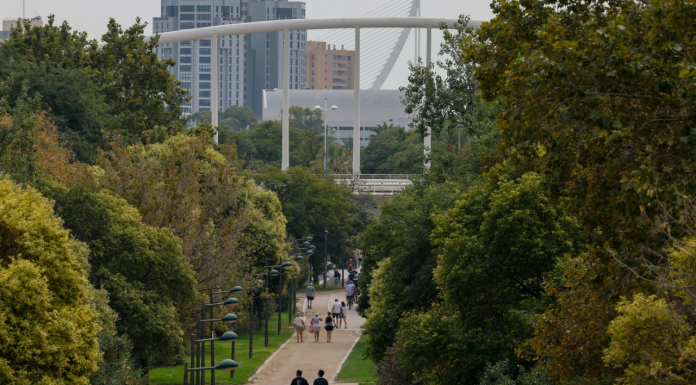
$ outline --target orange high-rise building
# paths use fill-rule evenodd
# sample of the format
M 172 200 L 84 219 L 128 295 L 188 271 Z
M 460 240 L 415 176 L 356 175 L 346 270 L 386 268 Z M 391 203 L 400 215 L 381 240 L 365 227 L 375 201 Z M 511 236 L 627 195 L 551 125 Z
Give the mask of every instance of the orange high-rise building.
M 334 44 L 333 48 L 325 42 L 315 41 L 308 41 L 306 52 L 306 89 L 323 89 L 349 90 L 354 89 L 354 70 L 355 51 L 345 50 L 343 46 L 338 50 Z

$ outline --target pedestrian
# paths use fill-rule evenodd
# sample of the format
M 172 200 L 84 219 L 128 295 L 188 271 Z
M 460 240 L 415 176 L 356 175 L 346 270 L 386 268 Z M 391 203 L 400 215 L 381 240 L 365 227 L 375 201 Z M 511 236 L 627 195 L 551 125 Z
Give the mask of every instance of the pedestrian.
M 341 303 L 343 316 L 343 320 L 345 329 L 347 329 L 347 312 L 346 303 L 342 301 Z
M 308 303 L 308 309 L 312 309 L 312 303 L 315 297 L 315 293 L 316 291 L 311 282 L 309 285 L 306 289 L 306 295 Z
M 358 287 L 358 281 L 360 277 L 360 273 L 359 271 L 355 271 L 354 275 L 353 280 L 352 280 L 355 286 Z
M 351 270 L 353 269 L 349 270 L 348 280 L 351 281 L 353 281 L 355 276 L 355 274 L 353 270 Z
M 358 257 L 358 268 L 362 267 L 361 266 L 362 260 L 363 260 L 363 256 L 360 254 Z
M 329 385 L 328 381 L 324 378 L 323 379 L 324 373 L 324 371 L 320 369 L 318 372 L 319 378 L 315 379 L 313 383 L 313 385 Z
M 332 318 L 330 312 L 327 316 L 325 323 L 325 327 L 324 327 L 327 333 L 327 343 L 331 343 L 331 338 L 332 332 L 334 329 L 334 319 Z
M 352 271 L 354 269 L 354 265 L 353 264 L 352 259 L 350 259 L 347 266 L 348 271 Z
M 351 280 L 346 287 L 346 300 L 352 302 L 353 299 L 355 294 L 356 288 L 356 287 Z
M 341 275 L 337 268 L 334 271 L 334 282 L 335 286 L 339 286 L 340 282 Z
M 321 328 L 321 324 L 319 323 L 324 320 L 323 319 L 319 317 L 319 313 L 315 313 L 315 315 L 312 320 L 311 324 L 315 339 L 315 342 L 318 342 Z
M 297 311 L 296 317 L 294 321 L 295 329 L 297 336 L 297 341 L 298 343 L 303 342 L 303 333 L 306 328 L 305 322 L 303 317 L 301 317 L 301 313 Z
M 341 308 L 339 312 L 338 321 L 338 328 L 340 329 L 346 317 L 345 302 L 341 302 Z M 347 323 L 346 326 L 347 328 Z
M 332 305 L 332 309 L 331 313 L 332 313 L 334 319 L 338 319 L 341 307 L 341 306 L 338 299 L 335 299 L 335 301 Z
M 293 379 L 291 383 L 291 385 L 309 385 L 308 381 L 304 378 L 302 377 L 302 373 L 304 373 L 300 370 L 297 370 L 296 373 L 296 378 Z

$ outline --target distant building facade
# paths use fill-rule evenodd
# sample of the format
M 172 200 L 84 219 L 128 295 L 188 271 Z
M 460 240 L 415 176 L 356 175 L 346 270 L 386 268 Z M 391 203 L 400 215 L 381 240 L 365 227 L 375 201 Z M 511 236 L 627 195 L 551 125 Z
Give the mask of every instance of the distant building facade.
M 408 130 L 413 117 L 406 113 L 402 101 L 403 93 L 398 90 L 361 90 L 360 100 L 361 110 L 360 134 L 362 147 L 367 146 L 375 128 L 385 123 L 389 125 L 400 126 Z M 308 90 L 291 90 L 290 95 L 290 106 L 296 106 L 312 109 L 316 106 L 324 107 L 325 98 L 329 106 L 336 105 L 338 109 L 327 112 L 325 117 L 329 127 L 337 129 L 331 136 L 339 142 L 353 138 L 354 124 L 354 91 L 346 90 Z M 283 96 L 282 90 L 264 90 L 264 106 L 261 120 L 281 120 L 282 116 Z
M 320 41 L 309 41 L 307 44 L 306 58 L 307 64 L 307 89 L 349 90 L 354 89 L 355 81 L 354 69 L 355 67 L 355 51 L 345 50 L 343 46 L 337 51 L 335 44 L 331 50 L 331 45 Z
M 20 17 L 16 19 L 7 19 L 3 20 L 3 27 L 1 32 L 0 30 L 0 42 L 5 41 L 3 40 L 9 39 L 10 35 L 11 29 L 16 27 L 22 20 Z M 29 19 L 31 26 L 43 27 L 43 21 L 41 16 L 37 16 Z
M 212 39 L 205 39 L 164 44 L 158 47 L 156 51 L 160 59 L 173 58 L 178 64 L 170 70 L 189 92 L 193 99 L 181 108 L 185 114 L 211 110 L 213 98 L 217 97 L 221 110 L 233 105 L 248 105 L 260 116 L 262 112 L 262 96 L 264 88 L 277 88 L 282 85 L 283 32 L 218 37 L 218 53 L 212 52 Z M 305 6 L 303 2 L 278 1 L 226 0 L 161 0 L 161 16 L 153 19 L 153 30 L 154 34 L 180 30 L 267 20 L 305 18 Z M 302 60 L 291 60 L 291 88 L 304 88 L 305 82 L 304 76 L 293 76 L 304 73 L 304 52 L 306 41 L 306 31 L 291 31 L 291 59 L 302 56 Z M 218 60 L 218 79 L 212 79 L 212 60 Z M 212 81 L 219 81 L 218 95 L 212 95 Z

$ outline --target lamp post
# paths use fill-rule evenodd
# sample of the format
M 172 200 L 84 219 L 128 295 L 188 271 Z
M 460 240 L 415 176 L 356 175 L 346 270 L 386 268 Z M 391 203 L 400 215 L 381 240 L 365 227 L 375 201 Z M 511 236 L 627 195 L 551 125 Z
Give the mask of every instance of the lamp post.
M 249 336 L 250 340 L 249 341 L 249 360 L 253 359 L 253 344 L 254 320 L 254 316 L 253 305 L 254 299 L 259 297 L 254 297 L 254 293 L 255 289 L 253 287 L 251 292 L 250 311 L 250 315 Z M 258 280 L 256 283 L 259 285 L 263 285 L 265 282 Z M 264 274 L 257 274 L 253 276 L 266 275 Z
M 235 323 L 239 318 L 231 312 L 222 318 L 218 319 L 213 318 L 213 308 L 217 306 L 224 306 L 237 305 L 240 301 L 232 296 L 223 302 L 214 302 L 214 295 L 223 294 L 230 294 L 244 291 L 240 286 L 235 286 L 232 290 L 220 291 L 215 292 L 211 289 L 209 290 L 210 298 L 210 303 L 202 302 L 202 316 L 205 317 L 206 313 L 206 307 L 210 309 L 210 319 L 203 319 L 199 316 L 196 323 L 196 334 L 191 335 L 191 368 L 185 362 L 184 375 L 184 384 L 188 384 L 190 371 L 190 384 L 205 384 L 205 370 L 211 370 L 211 385 L 215 385 L 215 370 L 223 370 L 231 372 L 230 376 L 234 378 L 234 369 L 239 366 L 234 360 L 235 341 L 238 337 L 234 331 L 224 333 L 221 337 L 215 338 L 212 322 L 222 321 Z M 232 357 L 223 361 L 219 365 L 215 366 L 215 356 L 214 341 L 232 341 Z M 205 367 L 205 342 L 210 342 L 211 346 L 211 359 L 209 367 Z M 205 323 L 211 323 L 211 334 L 210 338 L 205 338 Z
M 327 287 L 327 265 L 328 261 L 327 254 L 327 242 L 328 230 L 325 228 L 323 232 L 324 234 L 324 273 L 323 271 L 324 277 L 324 282 L 323 287 L 325 291 Z
M 325 158 L 324 163 L 325 179 L 328 179 L 328 122 L 327 118 L 326 113 L 329 110 L 326 97 L 325 99 L 325 105 L 323 109 L 318 105 L 314 107 L 314 110 L 318 110 L 324 112 L 325 132 L 325 144 L 324 142 Z M 335 105 L 330 106 L 330 110 L 336 110 L 339 108 Z

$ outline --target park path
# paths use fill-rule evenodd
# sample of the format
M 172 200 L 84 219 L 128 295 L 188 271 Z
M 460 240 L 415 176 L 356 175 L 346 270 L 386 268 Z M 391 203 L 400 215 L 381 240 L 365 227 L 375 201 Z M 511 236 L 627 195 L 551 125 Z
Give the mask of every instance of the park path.
M 320 335 L 320 342 L 314 342 L 314 337 L 305 330 L 304 343 L 297 343 L 295 335 L 262 365 L 249 382 L 258 385 L 277 385 L 290 384 L 298 369 L 303 371 L 303 376 L 312 384 L 317 375 L 319 369 L 324 370 L 326 379 L 333 385 L 335 376 L 360 336 L 360 329 L 365 320 L 357 313 L 354 308 L 347 313 L 348 328 L 333 331 L 331 344 L 326 342 L 326 331 L 322 328 Z M 335 298 L 342 302 L 346 300 L 344 291 L 317 292 L 312 309 L 307 309 L 307 303 L 303 293 L 297 293 L 301 298 L 303 314 L 307 325 L 314 313 L 319 313 L 321 318 L 325 318 Z

